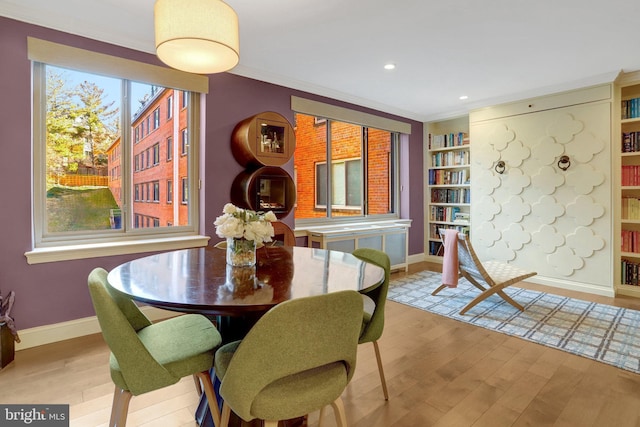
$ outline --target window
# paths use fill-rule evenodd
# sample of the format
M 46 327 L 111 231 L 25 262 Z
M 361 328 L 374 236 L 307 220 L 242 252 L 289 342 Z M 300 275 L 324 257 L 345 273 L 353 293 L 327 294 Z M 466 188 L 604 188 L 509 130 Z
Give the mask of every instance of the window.
M 296 148 L 294 162 L 296 181 L 298 191 L 295 214 L 297 220 L 317 221 L 329 219 L 396 215 L 395 188 L 397 171 L 395 167 L 398 137 L 397 133 L 345 122 L 296 113 Z
M 167 161 L 168 161 L 172 160 L 173 154 L 173 139 L 172 137 L 168 137 L 167 140 L 167 150 L 166 155 Z
M 154 181 L 153 184 L 153 201 L 155 202 L 159 202 L 160 200 L 160 185 L 159 181 Z
M 186 204 L 188 201 L 188 181 L 186 178 L 182 178 L 182 197 L 181 199 L 183 204 Z
M 168 180 L 167 183 L 167 203 L 170 204 L 173 202 L 173 182 L 172 180 Z
M 188 104 L 188 94 L 186 91 L 182 91 L 180 95 L 181 101 L 182 101 L 181 106 L 182 109 L 186 108 Z
M 185 155 L 187 154 L 188 144 L 189 144 L 188 137 L 188 133 L 187 129 L 183 129 L 181 132 L 181 155 Z
M 154 110 L 153 115 L 153 128 L 154 130 L 159 128 L 160 124 L 160 107 L 158 107 Z
M 161 144 L 157 143 L 153 146 L 153 165 L 156 166 L 160 163 L 160 145 Z
M 169 96 L 168 98 L 167 96 L 167 120 L 169 120 L 172 118 L 173 114 L 173 96 Z
M 197 193 L 189 194 L 190 189 L 197 189 L 197 185 L 189 185 L 189 181 L 198 176 L 198 149 L 189 150 L 186 160 L 177 167 L 164 168 L 160 163 L 160 141 L 178 137 L 178 129 L 193 129 L 185 136 L 184 145 L 194 148 L 198 146 L 199 93 L 207 91 L 208 82 L 190 74 L 29 38 L 29 59 L 33 61 L 33 163 L 34 175 L 33 204 L 34 250 L 26 254 L 29 263 L 52 261 L 47 248 L 56 248 L 55 260 L 87 257 L 76 245 L 94 245 L 99 250 L 103 242 L 120 253 L 144 252 L 150 249 L 147 243 L 132 245 L 127 242 L 143 239 L 153 246 L 153 240 L 168 237 L 182 237 L 174 248 L 201 246 L 198 230 Z M 160 195 L 160 181 L 182 179 L 183 202 L 179 209 L 166 209 Z M 161 106 L 172 104 L 169 99 L 183 93 L 189 102 L 185 103 L 186 114 L 180 114 L 178 126 L 159 122 Z M 112 229 L 109 213 L 114 209 L 122 210 L 122 225 Z M 150 220 L 158 229 L 153 233 L 137 231 Z M 146 136 L 154 126 L 154 137 Z M 183 87 L 170 88 L 164 82 Z
M 361 159 L 351 159 L 353 160 L 337 161 L 333 162 L 331 166 L 332 172 L 332 209 L 350 209 L 359 210 L 362 204 L 360 179 L 361 175 Z M 326 163 L 318 163 L 316 166 L 316 208 L 326 209 L 327 201 L 327 192 L 326 188 L 327 176 L 327 167 Z

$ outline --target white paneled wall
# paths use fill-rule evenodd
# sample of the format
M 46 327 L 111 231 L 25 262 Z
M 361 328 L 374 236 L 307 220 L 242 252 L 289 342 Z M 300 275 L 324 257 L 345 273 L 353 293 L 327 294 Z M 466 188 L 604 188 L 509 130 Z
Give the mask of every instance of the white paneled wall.
M 577 92 L 581 103 L 575 105 L 576 91 L 564 97 L 554 96 L 554 105 L 547 105 L 535 111 L 540 102 L 519 103 L 513 110 L 501 106 L 499 113 L 493 115 L 486 108 L 479 115 L 470 114 L 472 195 L 471 216 L 473 220 L 472 242 L 481 259 L 495 259 L 538 271 L 538 279 L 549 284 L 605 294 L 612 293 L 612 199 L 611 162 L 611 88 L 607 85 L 598 88 L 596 97 Z M 509 111 L 521 111 L 524 103 L 533 111 L 509 115 Z M 562 156 L 567 156 L 570 163 L 561 161 Z M 504 162 L 504 167 L 497 167 L 499 162 Z

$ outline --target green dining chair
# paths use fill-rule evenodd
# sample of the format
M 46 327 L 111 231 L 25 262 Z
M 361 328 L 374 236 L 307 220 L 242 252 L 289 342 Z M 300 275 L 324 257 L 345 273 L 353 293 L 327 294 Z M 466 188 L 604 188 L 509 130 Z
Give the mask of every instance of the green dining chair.
M 338 426 L 346 426 L 344 406 L 340 397 L 353 375 L 356 363 L 358 339 L 362 323 L 363 310 L 362 299 L 356 291 L 341 291 L 333 293 L 290 300 L 275 306 L 261 317 L 242 340 L 223 345 L 215 354 L 215 372 L 221 382 L 219 393 L 223 401 L 221 420 L 221 427 L 227 427 L 231 411 L 247 422 L 256 419 L 263 420 L 264 427 L 276 427 L 279 420 L 285 420 L 304 416 L 332 404 Z
M 204 316 L 197 314 L 186 314 L 152 324 L 130 298 L 112 288 L 107 282 L 107 271 L 101 268 L 96 268 L 88 275 L 88 286 L 93 304 L 103 336 L 111 351 L 110 360 L 110 371 L 115 387 L 110 423 L 110 427 L 125 427 L 128 409 L 131 397 L 169 386 L 179 381 L 183 377 L 193 375 L 198 391 L 203 387 L 211 410 L 215 426 L 219 427 L 220 413 L 209 371 L 213 365 L 215 351 L 221 344 L 221 336 L 213 324 Z
M 378 342 L 383 332 L 384 326 L 384 310 L 388 292 L 390 273 L 390 260 L 387 254 L 379 250 L 368 248 L 359 248 L 353 251 L 353 255 L 362 260 L 378 266 L 384 269 L 385 273 L 384 281 L 380 286 L 370 291 L 361 293 L 363 299 L 364 311 L 363 327 L 359 340 L 360 344 L 371 342 L 373 343 L 379 373 L 383 392 L 385 400 L 389 399 L 383 367 Z

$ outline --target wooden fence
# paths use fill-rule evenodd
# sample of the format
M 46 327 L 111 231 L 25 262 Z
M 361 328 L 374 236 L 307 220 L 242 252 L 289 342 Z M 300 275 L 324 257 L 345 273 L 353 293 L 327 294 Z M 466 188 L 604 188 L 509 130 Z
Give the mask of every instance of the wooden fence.
M 107 187 L 109 184 L 109 180 L 107 176 L 87 175 L 67 175 L 57 178 L 60 185 L 68 186 L 72 187 L 87 186 L 100 186 Z

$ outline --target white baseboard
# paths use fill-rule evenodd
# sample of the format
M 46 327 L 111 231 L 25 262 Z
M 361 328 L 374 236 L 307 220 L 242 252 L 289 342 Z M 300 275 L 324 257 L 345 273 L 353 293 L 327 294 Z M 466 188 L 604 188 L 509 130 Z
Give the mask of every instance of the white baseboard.
M 425 257 L 424 253 L 420 253 L 420 254 L 409 255 L 407 258 L 407 260 L 408 264 L 412 264 L 421 262 L 425 261 Z
M 586 293 L 609 297 L 615 297 L 615 292 L 613 288 L 606 288 L 601 286 L 585 283 L 541 276 L 535 276 L 525 280 L 528 282 L 553 287 Z
M 22 342 L 14 344 L 16 351 L 51 343 L 93 334 L 101 332 L 97 317 L 93 316 L 75 320 L 21 330 L 17 331 Z M 152 321 L 163 319 L 179 315 L 180 313 L 164 310 L 148 306 L 141 307 L 141 309 L 148 318 Z

